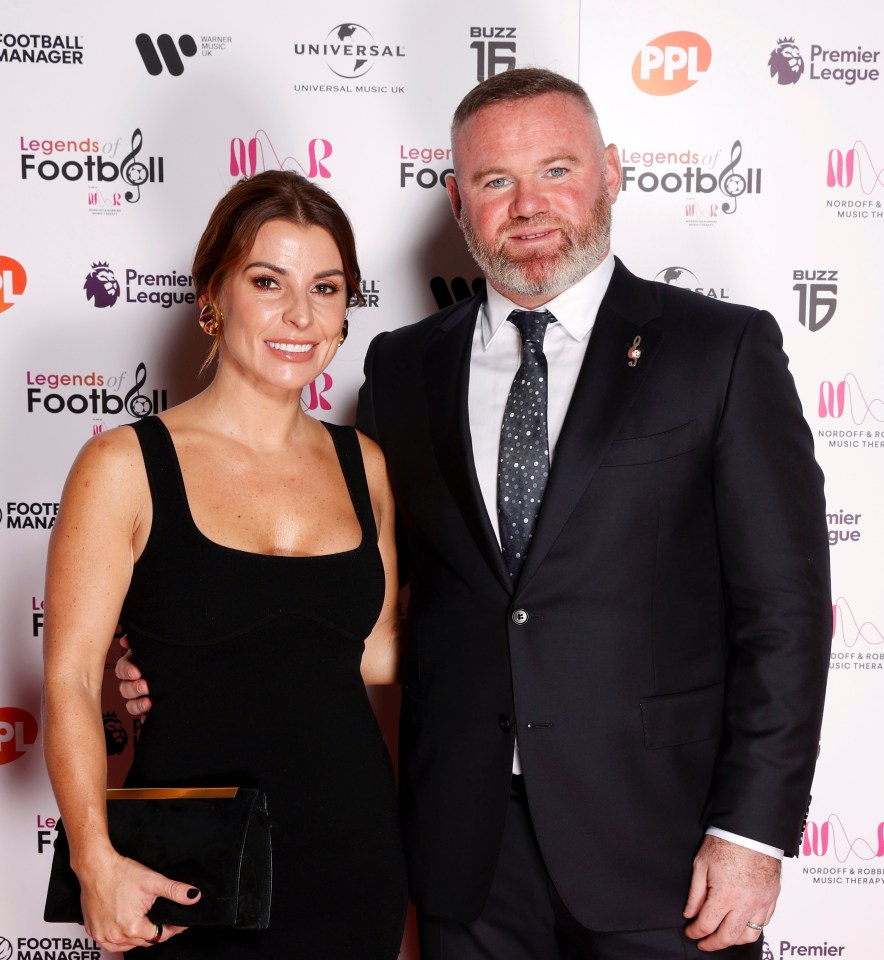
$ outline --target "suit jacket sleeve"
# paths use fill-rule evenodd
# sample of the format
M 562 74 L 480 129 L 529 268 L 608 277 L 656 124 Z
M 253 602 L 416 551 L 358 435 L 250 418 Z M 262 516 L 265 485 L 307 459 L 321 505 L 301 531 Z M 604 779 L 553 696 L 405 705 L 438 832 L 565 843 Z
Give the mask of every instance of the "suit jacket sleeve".
M 797 854 L 817 752 L 831 641 L 831 603 L 822 473 L 814 460 L 812 435 L 805 421 L 782 348 L 782 336 L 772 316 L 760 311 L 749 319 L 735 355 L 713 455 L 713 488 L 727 616 L 728 657 L 726 672 L 725 730 L 705 822 Z

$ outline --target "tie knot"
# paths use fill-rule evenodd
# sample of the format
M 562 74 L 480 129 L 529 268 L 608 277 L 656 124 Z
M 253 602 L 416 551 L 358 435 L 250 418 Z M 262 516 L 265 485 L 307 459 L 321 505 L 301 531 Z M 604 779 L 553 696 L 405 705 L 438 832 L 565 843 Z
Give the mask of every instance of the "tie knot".
M 519 329 L 523 342 L 532 342 L 542 345 L 548 324 L 556 319 L 547 311 L 531 311 L 513 310 L 507 319 Z

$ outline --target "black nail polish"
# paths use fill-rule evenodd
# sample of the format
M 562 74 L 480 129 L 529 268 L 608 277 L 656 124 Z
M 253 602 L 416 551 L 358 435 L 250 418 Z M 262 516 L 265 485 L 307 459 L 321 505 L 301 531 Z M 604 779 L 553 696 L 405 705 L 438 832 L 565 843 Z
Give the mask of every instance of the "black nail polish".
M 187 892 L 187 897 L 192 900 L 199 896 L 199 890 L 196 888 L 190 888 Z

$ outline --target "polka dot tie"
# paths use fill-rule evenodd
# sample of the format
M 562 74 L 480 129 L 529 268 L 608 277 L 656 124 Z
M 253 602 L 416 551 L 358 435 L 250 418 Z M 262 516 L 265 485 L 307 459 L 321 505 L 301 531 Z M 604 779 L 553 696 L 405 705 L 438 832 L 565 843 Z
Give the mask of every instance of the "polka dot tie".
M 498 520 L 503 555 L 513 581 L 517 579 L 532 539 L 550 469 L 547 420 L 547 362 L 543 350 L 543 341 L 547 326 L 556 319 L 549 312 L 513 311 L 507 319 L 519 328 L 522 339 L 522 363 L 513 380 L 506 404 L 501 430 L 498 472 Z

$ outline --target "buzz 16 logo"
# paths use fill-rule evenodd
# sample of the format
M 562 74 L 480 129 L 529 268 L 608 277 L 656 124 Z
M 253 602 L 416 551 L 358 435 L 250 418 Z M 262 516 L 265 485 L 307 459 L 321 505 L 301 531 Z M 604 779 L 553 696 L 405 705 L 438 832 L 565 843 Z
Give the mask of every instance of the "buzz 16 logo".
M 476 54 L 476 81 L 481 82 L 500 73 L 516 68 L 516 27 L 470 27 L 470 36 L 472 40 L 470 47 Z

